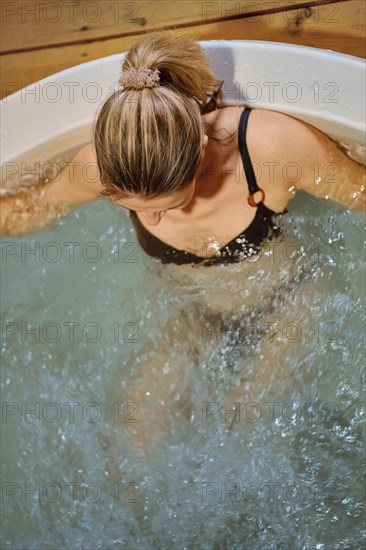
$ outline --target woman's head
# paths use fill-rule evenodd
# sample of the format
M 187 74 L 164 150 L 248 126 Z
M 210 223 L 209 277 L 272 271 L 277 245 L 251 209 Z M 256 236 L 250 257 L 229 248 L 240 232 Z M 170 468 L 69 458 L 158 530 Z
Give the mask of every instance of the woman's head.
M 180 208 L 192 192 L 200 163 L 208 140 L 202 118 L 202 107 L 211 91 L 216 89 L 219 83 L 211 69 L 206 54 L 197 41 L 188 36 L 177 35 L 170 30 L 150 34 L 131 48 L 124 59 L 120 83 L 124 87 L 113 93 L 102 106 L 94 127 L 94 140 L 100 177 L 103 187 L 102 194 L 115 201 L 121 201 L 126 207 L 147 212 L 165 211 L 173 207 Z M 124 77 L 134 69 L 142 69 L 145 66 L 151 76 L 147 87 L 139 87 L 138 79 Z

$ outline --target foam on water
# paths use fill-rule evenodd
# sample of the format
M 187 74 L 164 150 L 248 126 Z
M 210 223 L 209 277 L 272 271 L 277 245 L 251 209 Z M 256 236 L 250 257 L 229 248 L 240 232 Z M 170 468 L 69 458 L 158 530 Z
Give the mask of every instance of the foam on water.
M 3 548 L 148 548 L 256 548 L 357 548 L 362 544 L 362 431 L 364 367 L 363 333 L 364 315 L 363 216 L 298 192 L 282 221 L 285 237 L 274 246 L 268 246 L 258 260 L 235 265 L 198 268 L 162 264 L 139 249 L 129 218 L 118 207 L 103 199 L 75 208 L 49 231 L 2 239 L 2 386 Z M 28 416 L 25 409 L 37 410 Z

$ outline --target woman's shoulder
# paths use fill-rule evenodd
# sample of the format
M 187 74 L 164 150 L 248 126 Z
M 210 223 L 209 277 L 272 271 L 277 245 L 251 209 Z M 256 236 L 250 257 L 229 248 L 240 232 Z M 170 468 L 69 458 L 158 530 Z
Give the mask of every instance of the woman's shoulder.
M 297 124 L 301 124 L 301 121 L 291 116 L 281 112 L 269 109 L 253 107 L 244 104 L 230 105 L 221 104 L 217 109 L 201 116 L 205 120 L 203 121 L 213 124 L 220 122 L 229 131 L 237 130 L 241 114 L 246 109 L 251 109 L 250 118 L 251 126 L 268 126 L 269 131 L 284 128 L 289 125 Z
M 287 204 L 288 200 L 293 196 L 289 191 L 293 184 L 286 179 L 287 172 L 283 168 L 289 160 L 287 152 L 288 146 L 287 141 L 290 134 L 293 140 L 299 128 L 303 123 L 295 118 L 280 112 L 261 108 L 251 108 L 246 133 L 246 141 L 252 163 L 256 166 L 258 183 L 265 191 L 267 200 L 272 200 L 273 210 L 280 211 L 284 208 L 278 206 L 278 202 Z M 209 122 L 219 140 L 231 134 L 233 138 L 237 135 L 241 115 L 248 106 L 244 105 L 235 105 L 221 108 L 205 115 L 205 119 Z M 228 150 L 225 154 L 225 158 L 239 159 L 239 147 L 237 139 L 229 139 L 228 144 Z
M 277 111 L 262 108 L 250 107 L 251 110 L 248 122 L 247 134 L 250 134 L 250 141 L 254 144 L 261 144 L 268 152 L 280 154 L 280 150 L 278 146 L 280 143 L 279 137 L 285 135 L 287 129 L 297 125 L 301 125 L 301 121 L 299 121 L 293 117 Z M 218 109 L 202 115 L 203 121 L 209 125 L 211 136 L 219 140 L 224 140 L 237 134 L 240 118 L 244 110 L 250 106 L 241 104 L 228 106 L 221 104 Z M 228 143 L 232 141 L 228 139 Z
M 258 160 L 262 158 L 267 162 L 271 160 L 285 164 L 291 161 L 295 161 L 301 165 L 309 160 L 308 156 L 312 154 L 316 142 L 329 142 L 329 138 L 322 132 L 309 124 L 289 114 L 269 109 L 255 107 L 251 109 L 246 132 L 246 139 L 250 152 L 257 156 Z M 237 135 L 240 118 L 243 112 L 249 106 L 243 105 L 236 105 L 232 106 L 225 106 L 205 115 L 205 119 L 213 130 L 214 136 L 220 138 Z M 228 141 L 233 147 L 237 147 L 237 142 L 232 139 Z

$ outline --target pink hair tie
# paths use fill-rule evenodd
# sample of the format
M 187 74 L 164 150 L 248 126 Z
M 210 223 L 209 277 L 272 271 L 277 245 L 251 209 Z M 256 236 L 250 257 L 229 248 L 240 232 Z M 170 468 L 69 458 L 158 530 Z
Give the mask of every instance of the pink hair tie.
M 160 81 L 160 71 L 157 69 L 150 69 L 146 67 L 142 67 L 140 68 L 133 68 L 122 72 L 119 81 L 120 85 L 127 89 L 131 88 L 134 89 L 141 89 L 146 87 L 151 88 L 159 85 Z

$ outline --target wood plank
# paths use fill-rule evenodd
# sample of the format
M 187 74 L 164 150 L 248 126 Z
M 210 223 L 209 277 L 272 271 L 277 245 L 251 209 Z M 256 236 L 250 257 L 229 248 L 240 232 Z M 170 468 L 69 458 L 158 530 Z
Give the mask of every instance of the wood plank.
M 237 20 L 238 19 L 216 23 L 208 23 L 176 30 L 177 33 L 186 33 L 200 40 L 224 39 L 229 40 L 239 39 L 262 40 L 304 45 L 337 51 L 362 58 L 366 58 L 365 43 L 365 3 L 359 0 L 351 0 L 347 2 L 317 6 L 318 15 L 314 15 L 310 8 L 302 10 L 301 17 L 294 11 L 290 11 L 273 14 L 270 21 L 268 15 L 264 15 Z M 52 48 L 40 52 L 34 51 L 2 56 L 1 79 L 1 98 L 31 83 L 61 70 L 80 63 L 112 54 L 126 51 L 144 36 L 138 35 L 102 41 L 95 41 L 85 44 Z
M 324 12 L 319 6 L 328 3 L 344 2 L 350 0 L 241 0 L 215 1 L 177 0 L 173 2 L 166 0 L 145 0 L 129 1 L 101 0 L 95 1 L 83 0 L 75 2 L 61 0 L 49 2 L 39 2 L 32 0 L 25 2 L 4 0 L 0 5 L 2 26 L 1 49 L 3 53 L 21 53 L 27 50 L 43 49 L 53 46 L 85 44 L 90 41 L 121 38 L 151 31 L 162 26 L 180 28 L 186 26 L 201 25 L 208 22 L 215 23 L 225 20 L 236 20 L 259 14 L 267 15 L 266 19 L 271 22 L 274 13 L 292 10 L 300 13 L 305 6 L 311 6 L 315 18 L 318 11 L 320 18 Z

